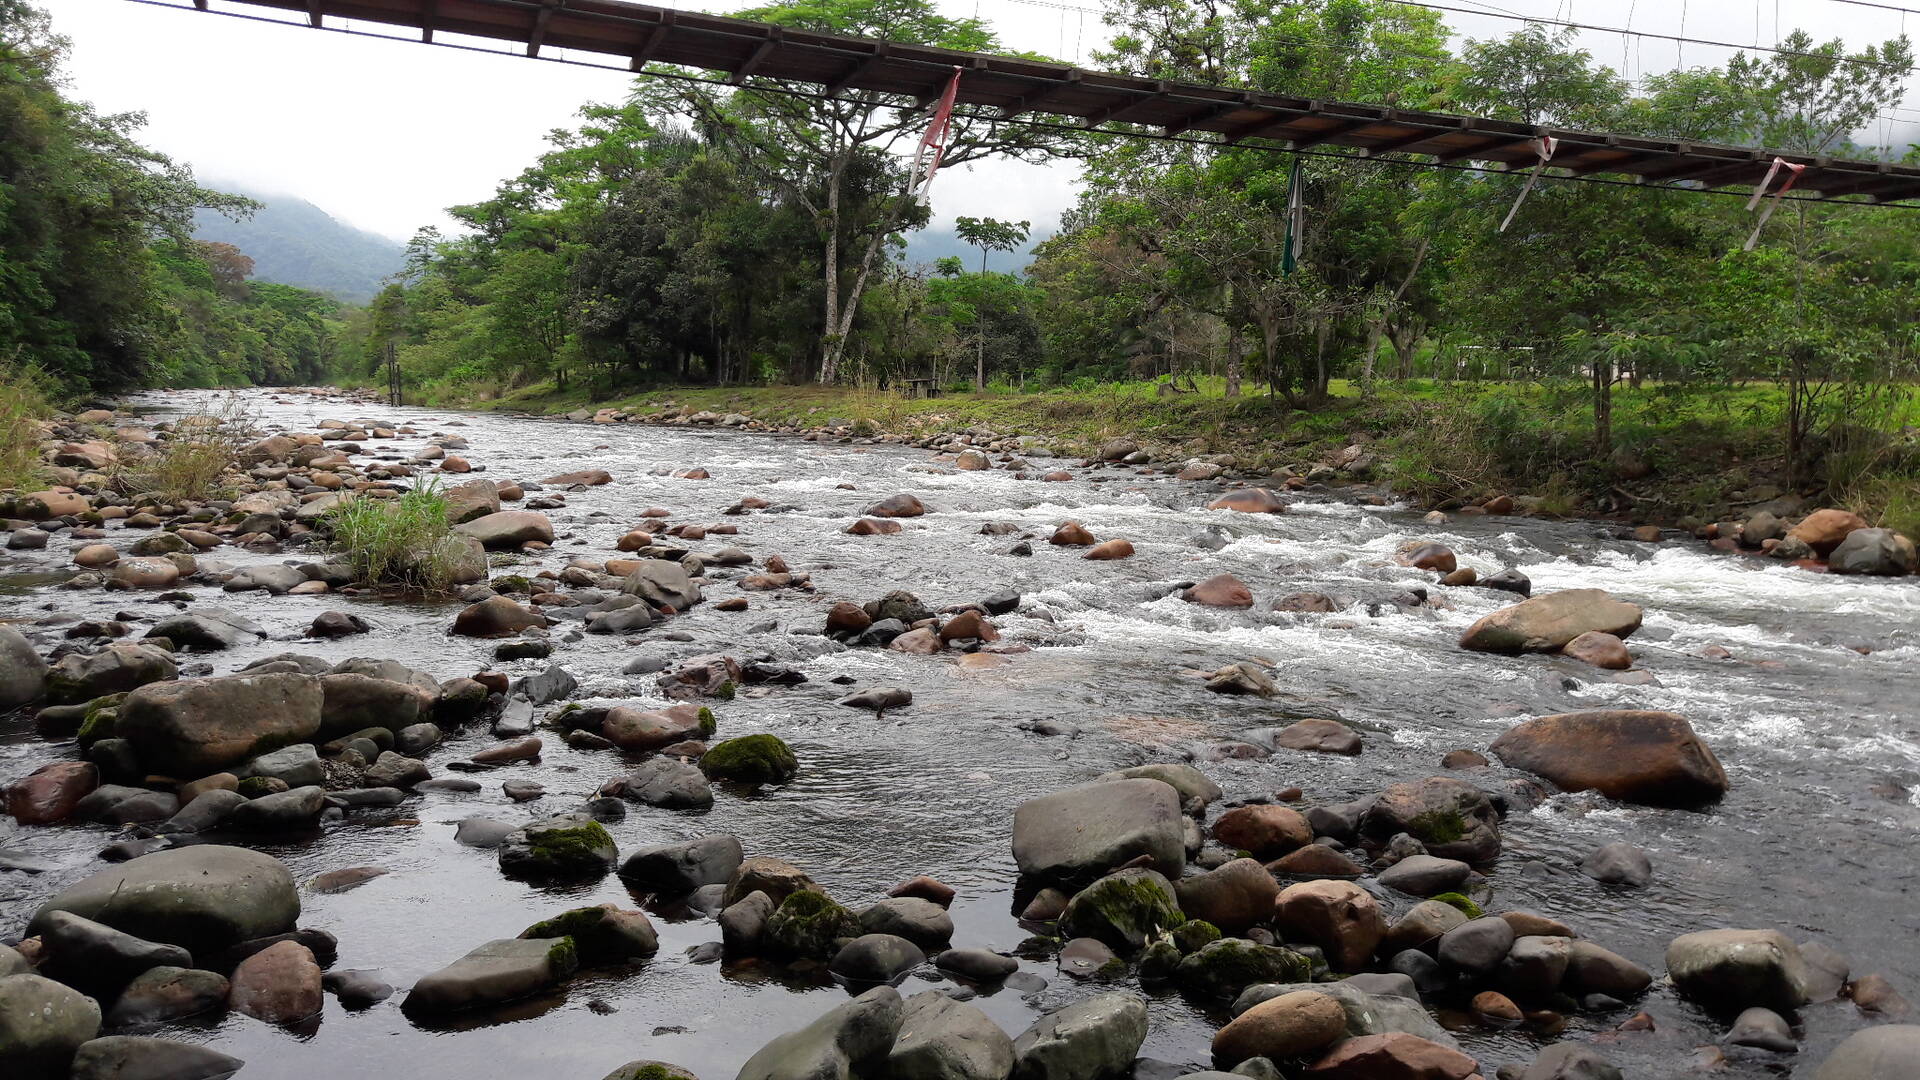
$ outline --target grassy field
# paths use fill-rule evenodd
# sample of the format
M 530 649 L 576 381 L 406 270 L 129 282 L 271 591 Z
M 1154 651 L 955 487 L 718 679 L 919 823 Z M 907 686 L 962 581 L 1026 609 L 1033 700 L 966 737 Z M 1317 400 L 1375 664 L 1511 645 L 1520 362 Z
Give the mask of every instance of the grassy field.
M 893 392 L 812 386 L 657 388 L 593 401 L 579 388 L 563 394 L 539 385 L 483 402 L 441 401 L 475 408 L 553 414 L 606 406 L 643 414 L 677 408 L 746 414 L 763 422 L 818 427 L 846 423 L 867 432 L 914 436 L 986 426 L 997 434 L 1042 436 L 1068 451 L 1089 451 L 1106 439 L 1125 435 L 1194 455 L 1231 453 L 1240 467 L 1258 471 L 1323 462 L 1353 442 L 1367 442 L 1378 464 L 1376 475 L 1408 494 L 1437 505 L 1502 491 L 1539 496 L 1543 511 L 1567 514 L 1609 513 L 1640 521 L 1715 520 L 1783 492 L 1790 486 L 1782 449 L 1783 394 L 1773 384 L 1619 386 L 1613 395 L 1613 455 L 1596 458 L 1590 391 L 1575 382 L 1378 383 L 1370 395 L 1351 382 L 1335 381 L 1328 403 L 1303 411 L 1258 392 L 1228 399 L 1222 380 L 1200 379 L 1195 392 L 1161 396 L 1157 383 L 1133 382 L 1025 392 L 1004 388 L 911 400 Z M 1905 531 L 1920 531 L 1920 459 L 1909 434 L 1828 456 L 1796 485 L 1803 495 L 1846 506 Z M 1880 404 L 1870 426 L 1889 433 L 1920 422 L 1920 395 L 1907 393 Z

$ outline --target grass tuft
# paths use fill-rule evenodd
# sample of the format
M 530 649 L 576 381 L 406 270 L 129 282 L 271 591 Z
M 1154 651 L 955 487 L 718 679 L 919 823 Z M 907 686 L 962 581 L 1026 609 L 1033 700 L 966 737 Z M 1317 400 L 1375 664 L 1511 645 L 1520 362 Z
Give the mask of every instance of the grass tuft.
M 238 395 L 231 395 L 207 412 L 179 419 L 149 457 L 119 466 L 114 485 L 127 493 L 151 493 L 171 502 L 201 501 L 223 493 L 226 475 L 237 466 L 241 451 L 255 438 L 257 422 Z
M 52 411 L 46 380 L 35 368 L 12 362 L 0 362 L 0 489 L 31 490 L 38 487 L 43 475 L 41 460 L 41 423 Z
M 432 596 L 450 592 L 456 566 L 447 502 L 435 485 L 427 485 L 392 499 L 349 498 L 329 512 L 321 523 L 329 535 L 327 550 L 345 561 L 360 582 L 376 585 L 396 585 Z

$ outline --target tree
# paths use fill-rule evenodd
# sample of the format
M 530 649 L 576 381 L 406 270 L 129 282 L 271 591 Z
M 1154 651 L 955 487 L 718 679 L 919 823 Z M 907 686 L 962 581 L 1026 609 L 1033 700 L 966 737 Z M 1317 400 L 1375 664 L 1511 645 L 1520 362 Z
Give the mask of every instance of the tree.
M 991 251 L 1012 252 L 1028 238 L 1030 227 L 1030 221 L 1003 222 L 993 218 L 977 218 L 963 216 L 956 218 L 956 232 L 960 239 L 979 248 L 981 252 L 981 276 L 987 275 L 987 258 Z M 977 329 L 976 374 L 975 389 L 984 389 L 986 385 L 985 342 L 985 326 L 983 320 Z
M 642 85 L 635 97 L 655 109 L 689 116 L 699 133 L 804 210 L 817 229 L 821 282 L 820 382 L 835 382 L 862 296 L 893 233 L 925 224 L 926 208 L 910 191 L 912 179 L 898 152 L 926 128 L 928 117 L 914 97 L 847 88 L 831 99 L 820 97 L 816 86 L 754 76 L 730 92 L 705 83 L 662 80 Z M 930 0 L 812 0 L 738 12 L 739 17 L 794 28 L 978 52 L 999 51 L 998 41 L 981 20 L 941 17 Z M 1069 141 L 1046 129 L 1006 123 L 996 113 L 979 115 L 956 110 L 942 165 L 949 168 L 994 156 L 1038 160 L 1068 149 Z M 936 98 L 945 86 L 929 84 L 926 95 Z

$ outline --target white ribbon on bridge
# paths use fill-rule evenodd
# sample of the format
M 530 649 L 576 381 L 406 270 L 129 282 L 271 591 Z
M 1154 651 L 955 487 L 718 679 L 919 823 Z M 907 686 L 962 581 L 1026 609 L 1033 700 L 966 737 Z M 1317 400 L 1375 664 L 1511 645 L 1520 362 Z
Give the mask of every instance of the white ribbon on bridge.
M 1782 168 L 1789 170 L 1785 182 L 1772 194 L 1742 250 L 1749 251 L 1754 249 L 1761 233 L 1773 213 L 1784 197 L 1794 186 L 1807 165 L 1791 163 L 1776 155 L 1761 183 L 1756 188 L 1747 205 L 1749 213 L 1760 204 Z
M 1550 136 L 1543 136 L 1533 141 L 1535 151 L 1539 158 L 1526 183 L 1497 231 L 1504 233 L 1507 229 L 1553 155 L 1557 146 L 1557 139 Z

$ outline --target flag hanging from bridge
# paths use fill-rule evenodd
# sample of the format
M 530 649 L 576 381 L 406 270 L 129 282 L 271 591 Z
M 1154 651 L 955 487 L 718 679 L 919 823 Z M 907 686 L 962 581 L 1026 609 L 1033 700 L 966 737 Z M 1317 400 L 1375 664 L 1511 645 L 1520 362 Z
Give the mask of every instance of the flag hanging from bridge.
M 916 191 L 923 190 L 929 185 L 941 163 L 950 133 L 952 112 L 955 102 L 962 68 L 955 66 L 952 75 L 939 99 L 928 128 L 917 149 L 914 170 Z

